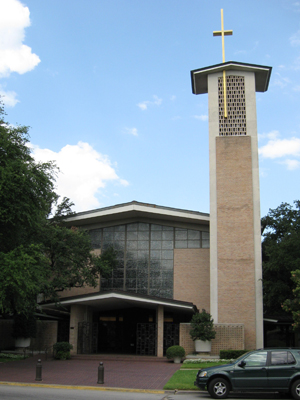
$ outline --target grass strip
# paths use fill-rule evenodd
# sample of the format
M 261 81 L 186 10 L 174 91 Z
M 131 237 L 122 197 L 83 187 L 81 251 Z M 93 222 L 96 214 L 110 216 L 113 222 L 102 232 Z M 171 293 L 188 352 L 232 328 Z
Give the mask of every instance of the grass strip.
M 174 374 L 164 387 L 164 390 L 198 390 L 200 389 L 193 384 L 196 379 L 197 370 L 220 365 L 228 364 L 228 361 L 217 361 L 213 362 L 209 361 L 207 362 L 198 362 L 200 363 L 190 362 L 192 363 L 186 362 L 181 365 L 181 369 Z
M 166 384 L 163 389 L 166 390 L 198 390 L 198 389 L 195 385 L 194 387 L 194 382 L 196 378 L 196 374 L 197 372 L 193 370 L 177 370 L 171 378 Z
M 224 365 L 230 363 L 225 361 L 213 362 L 210 361 L 206 362 L 197 362 L 199 363 L 191 362 L 186 362 L 182 364 L 181 369 L 201 369 L 215 366 L 220 365 Z

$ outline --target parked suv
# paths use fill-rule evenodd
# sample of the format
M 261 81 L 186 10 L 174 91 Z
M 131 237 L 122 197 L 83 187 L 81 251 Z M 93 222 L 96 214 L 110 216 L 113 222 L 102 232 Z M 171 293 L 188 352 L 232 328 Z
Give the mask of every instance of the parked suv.
M 211 367 L 199 370 L 196 377 L 195 385 L 202 389 L 207 389 L 210 395 L 214 398 L 219 399 L 226 398 L 230 391 L 263 391 L 290 392 L 295 400 L 300 400 L 300 349 L 289 348 L 273 349 L 266 348 L 249 352 L 240 357 L 230 364 Z

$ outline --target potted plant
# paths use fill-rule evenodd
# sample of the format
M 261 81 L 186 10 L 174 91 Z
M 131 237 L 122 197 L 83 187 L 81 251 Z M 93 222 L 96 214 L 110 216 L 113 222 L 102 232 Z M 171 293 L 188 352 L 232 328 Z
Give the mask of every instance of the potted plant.
M 54 358 L 56 359 L 63 360 L 71 359 L 70 350 L 73 349 L 73 345 L 68 342 L 58 342 L 53 345 L 54 353 Z
M 196 352 L 211 352 L 211 340 L 215 338 L 216 334 L 213 324 L 213 320 L 210 314 L 203 308 L 202 311 L 194 314 L 190 323 L 191 325 L 190 334 L 191 338 L 195 341 L 195 348 Z
M 182 358 L 185 356 L 185 352 L 184 348 L 178 345 L 174 345 L 174 346 L 169 347 L 166 352 L 166 355 L 168 359 L 173 359 L 174 361 L 174 363 L 180 363 Z
M 36 337 L 36 320 L 33 314 L 28 315 L 22 314 L 18 314 L 14 316 L 14 320 L 12 336 L 15 338 L 15 347 L 29 347 L 31 339 Z

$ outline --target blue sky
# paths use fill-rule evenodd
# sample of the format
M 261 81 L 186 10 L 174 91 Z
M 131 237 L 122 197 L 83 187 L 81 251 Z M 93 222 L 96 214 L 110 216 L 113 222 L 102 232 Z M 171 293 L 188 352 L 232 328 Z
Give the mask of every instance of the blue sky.
M 190 71 L 222 62 L 221 37 L 213 37 L 213 31 L 221 28 L 220 9 L 224 8 L 224 29 L 233 29 L 233 35 L 225 38 L 226 60 L 265 65 L 273 67 L 269 88 L 266 93 L 257 93 L 257 115 L 259 139 L 261 208 L 262 216 L 282 202 L 290 203 L 299 198 L 300 150 L 300 1 L 290 0 L 212 1 L 196 0 L 9 0 L 0 0 L 0 89 L 10 124 L 30 125 L 30 138 L 34 156 L 40 160 L 55 160 L 61 171 L 57 179 L 57 192 L 62 196 L 69 196 L 75 203 L 75 211 L 81 211 L 128 202 L 133 200 L 160 205 L 209 213 L 208 106 L 207 95 L 194 96 L 191 90 Z

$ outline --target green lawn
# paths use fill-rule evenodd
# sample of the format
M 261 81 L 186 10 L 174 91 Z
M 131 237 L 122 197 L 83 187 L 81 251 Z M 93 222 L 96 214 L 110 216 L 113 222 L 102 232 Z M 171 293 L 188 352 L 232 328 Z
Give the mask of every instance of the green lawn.
M 176 390 L 174 389 L 183 390 L 195 390 L 199 389 L 194 385 L 195 377 L 196 379 L 197 370 L 179 370 L 174 374 L 164 387 L 164 390 Z
M 182 364 L 181 369 L 174 374 L 164 387 L 164 390 L 198 390 L 199 388 L 193 384 L 196 378 L 197 371 L 201 368 L 205 368 L 217 365 L 223 365 L 229 363 L 222 361 L 219 362 L 208 362 L 192 363 L 188 363 Z

